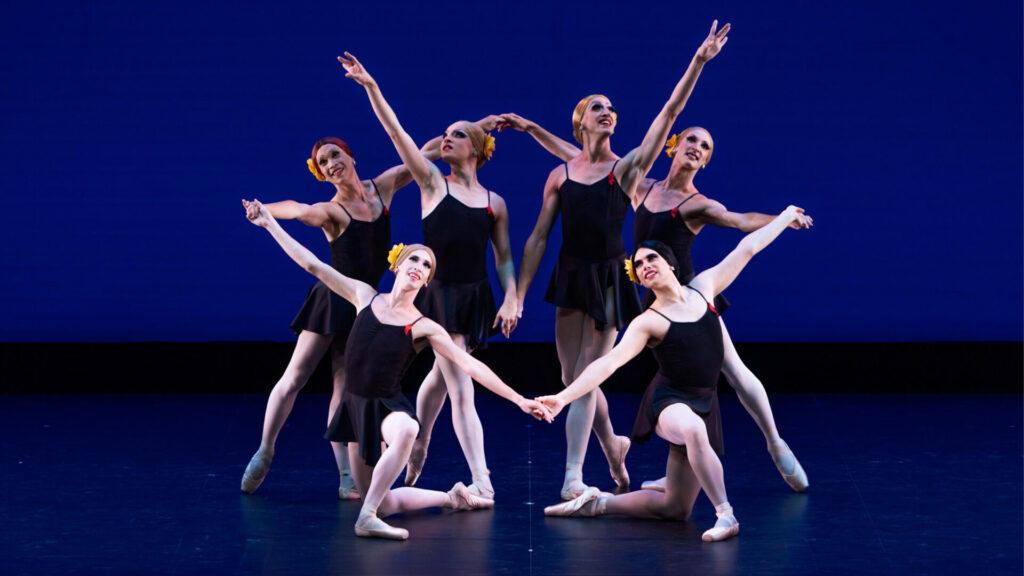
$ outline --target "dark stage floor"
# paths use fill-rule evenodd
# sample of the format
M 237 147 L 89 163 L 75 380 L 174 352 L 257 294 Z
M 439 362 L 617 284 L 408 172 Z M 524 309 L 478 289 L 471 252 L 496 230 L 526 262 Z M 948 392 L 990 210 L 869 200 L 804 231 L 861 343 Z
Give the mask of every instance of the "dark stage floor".
M 689 524 L 612 518 L 545 519 L 541 507 L 557 502 L 564 457 L 564 415 L 553 426 L 535 422 L 489 394 L 478 398 L 498 504 L 493 511 L 455 513 L 431 511 L 391 520 L 412 533 L 405 543 L 355 538 L 352 527 L 360 505 L 336 500 L 337 476 L 328 444 L 319 438 L 326 420 L 326 395 L 302 395 L 278 445 L 273 468 L 261 489 L 251 497 L 238 492 L 242 471 L 259 440 L 265 397 L 250 395 L 8 395 L 0 397 L 2 444 L 0 565 L 4 574 L 582 574 L 1021 574 L 1023 564 L 1022 395 L 773 395 L 772 402 L 780 429 L 801 460 L 813 484 L 807 494 L 793 494 L 776 473 L 761 436 L 733 394 L 721 396 L 727 452 L 723 459 L 729 496 L 742 527 L 739 537 L 724 543 L 702 544 L 699 534 L 714 523 L 713 507 L 702 494 Z M 444 490 L 469 477 L 445 408 L 420 485 Z M 635 485 L 662 474 L 668 445 L 659 441 L 632 449 L 626 461 Z M 592 441 L 584 479 L 607 490 L 613 486 L 596 442 Z M 624 432 L 630 428 L 639 396 L 611 395 L 613 422 Z

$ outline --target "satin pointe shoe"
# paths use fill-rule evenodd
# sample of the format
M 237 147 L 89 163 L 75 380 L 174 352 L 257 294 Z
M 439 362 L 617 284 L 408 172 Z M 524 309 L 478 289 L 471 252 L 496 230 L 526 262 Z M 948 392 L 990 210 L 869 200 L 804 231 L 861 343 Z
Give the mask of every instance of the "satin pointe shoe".
M 568 501 L 576 499 L 584 493 L 589 487 L 584 484 L 581 480 L 577 480 L 562 488 L 560 496 L 563 501 Z
M 409 459 L 406 466 L 406 473 L 404 483 L 408 487 L 414 486 L 421 474 L 427 454 L 427 447 L 419 442 L 415 442 L 411 451 Z
M 494 501 L 474 494 L 461 482 L 457 482 L 448 493 L 450 508 L 456 511 L 474 510 L 481 509 L 489 509 L 494 507 Z
M 641 486 L 641 490 L 648 490 L 660 492 L 665 493 L 665 484 L 666 480 L 663 476 L 663 478 L 657 480 L 649 481 L 644 481 Z
M 368 514 L 361 514 L 356 523 L 354 529 L 357 536 L 362 537 L 379 538 L 395 540 L 404 540 L 408 539 L 409 533 L 406 529 L 392 527 L 379 518 L 374 515 Z
M 619 487 L 628 487 L 630 482 L 630 478 L 625 466 L 625 461 L 626 455 L 631 446 L 631 441 L 629 437 L 623 436 L 615 436 L 615 444 L 612 449 L 612 454 L 609 460 L 610 475 Z
M 264 480 L 269 470 L 274 453 L 265 451 L 261 447 L 253 456 L 247 466 L 241 482 L 241 490 L 249 494 L 254 493 L 260 486 Z
M 707 542 L 713 542 L 722 541 L 736 536 L 739 531 L 739 524 L 735 517 L 731 511 L 718 516 L 718 520 L 713 528 L 706 531 L 702 534 L 702 541 Z
M 774 463 L 786 483 L 796 492 L 804 492 L 809 486 L 807 475 L 791 450 L 785 442 L 780 439 L 777 443 L 769 444 L 768 448 Z M 791 459 L 791 464 L 785 461 Z
M 355 484 L 354 480 L 350 474 L 343 474 L 340 479 L 340 483 L 338 491 L 339 500 L 358 500 L 362 497 L 358 488 Z
M 547 507 L 543 510 L 546 516 L 566 517 L 595 517 L 597 501 L 602 495 L 601 491 L 596 487 L 589 487 L 584 490 L 580 496 L 572 500 Z

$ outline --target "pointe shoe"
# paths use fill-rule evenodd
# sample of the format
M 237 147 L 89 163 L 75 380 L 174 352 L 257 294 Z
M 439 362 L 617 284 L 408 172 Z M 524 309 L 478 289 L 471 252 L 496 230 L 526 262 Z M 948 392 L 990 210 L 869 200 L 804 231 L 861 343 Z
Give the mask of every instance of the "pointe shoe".
M 769 444 L 768 448 L 774 463 L 786 483 L 796 492 L 804 492 L 809 486 L 808 478 L 802 467 L 791 450 L 785 442 L 780 439 L 777 443 Z M 788 473 L 784 467 L 782 460 L 787 456 L 792 457 L 792 466 Z
M 264 480 L 269 470 L 274 453 L 265 451 L 261 447 L 252 457 L 245 470 L 241 483 L 241 490 L 249 494 L 253 493 L 257 490 Z
M 584 484 L 580 479 L 576 481 L 564 486 L 561 491 L 560 496 L 563 501 L 570 501 L 575 499 L 582 495 L 589 487 Z
M 609 459 L 610 474 L 618 486 L 623 487 L 628 487 L 630 482 L 629 475 L 625 466 L 625 457 L 631 446 L 630 438 L 625 436 L 615 436 L 616 445 L 612 448 L 612 455 Z
M 719 516 L 714 527 L 706 531 L 702 535 L 702 541 L 707 542 L 713 542 L 722 541 L 733 537 L 737 535 L 739 531 L 739 524 L 734 515 L 730 512 Z
M 341 476 L 338 494 L 340 500 L 359 500 L 361 497 L 358 487 L 355 485 L 353 477 L 347 473 Z
M 474 482 L 466 488 L 471 494 L 489 500 L 494 500 L 495 492 L 492 485 L 484 485 Z
M 657 480 L 649 481 L 644 481 L 641 486 L 641 490 L 649 490 L 664 493 L 666 489 L 665 486 L 666 478 L 662 478 Z
M 368 514 L 363 514 L 359 516 L 354 528 L 356 536 L 363 537 L 380 538 L 396 540 L 407 540 L 409 535 L 408 530 L 392 527 L 376 516 Z
M 426 445 L 419 442 L 415 442 L 412 449 L 406 468 L 406 474 L 404 482 L 405 486 L 409 487 L 414 486 L 421 474 L 427 454 L 427 449 Z
M 546 507 L 543 512 L 546 516 L 569 517 L 595 517 L 597 500 L 603 495 L 597 487 L 588 487 L 576 498 L 572 500 L 558 504 Z
M 448 493 L 450 507 L 456 511 L 487 509 L 494 507 L 494 501 L 474 494 L 461 482 L 457 482 Z

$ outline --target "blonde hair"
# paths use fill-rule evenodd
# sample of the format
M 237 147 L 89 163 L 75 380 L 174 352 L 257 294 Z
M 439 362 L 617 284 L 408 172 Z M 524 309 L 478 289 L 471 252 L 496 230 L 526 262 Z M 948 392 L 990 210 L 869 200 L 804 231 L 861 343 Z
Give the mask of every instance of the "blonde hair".
M 710 145 L 710 149 L 704 157 L 704 166 L 708 165 L 714 149 L 714 141 L 709 131 L 702 127 L 698 126 L 692 126 L 671 137 L 666 144 L 666 153 L 670 158 L 674 158 L 683 135 L 695 130 L 701 130 L 707 135 Z
M 494 148 L 494 139 L 481 128 L 477 125 L 471 122 L 460 120 L 453 124 L 464 130 L 469 138 L 476 152 L 477 164 L 477 170 L 490 158 Z
M 579 101 L 574 110 L 572 115 L 573 131 L 574 137 L 578 143 L 583 144 L 582 136 L 581 121 L 587 107 L 593 99 L 600 97 L 607 99 L 607 97 L 601 94 L 592 94 Z M 613 127 L 617 122 L 617 114 L 612 111 L 613 121 Z
M 431 248 L 422 244 L 412 244 L 408 245 L 398 244 L 391 249 L 393 253 L 397 248 L 398 252 L 392 263 L 390 255 L 389 256 L 390 267 L 391 271 L 396 272 L 399 265 L 415 251 L 420 250 L 427 252 L 431 260 L 431 264 L 426 281 L 427 284 L 432 280 L 436 272 L 438 266 L 435 254 Z

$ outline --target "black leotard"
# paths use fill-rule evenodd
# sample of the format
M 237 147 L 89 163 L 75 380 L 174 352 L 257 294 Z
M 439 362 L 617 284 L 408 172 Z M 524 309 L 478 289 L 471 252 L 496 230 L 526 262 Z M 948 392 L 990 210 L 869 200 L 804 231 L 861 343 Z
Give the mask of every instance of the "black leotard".
M 629 208 L 629 200 L 614 176 L 614 164 L 608 177 L 591 184 L 582 184 L 571 179 L 566 163 L 566 178 L 559 190 L 563 240 L 559 258 L 546 292 L 545 301 L 560 307 L 583 310 L 594 319 L 597 329 L 602 330 L 609 326 L 621 328 L 641 312 L 636 287 L 630 282 L 623 267 L 626 254 L 622 239 L 622 225 Z M 614 317 L 606 317 L 606 300 L 609 287 L 613 289 Z
M 647 240 L 656 240 L 664 243 L 672 250 L 678 264 L 676 274 L 682 284 L 687 284 L 694 278 L 695 274 L 691 253 L 692 244 L 696 236 L 679 213 L 680 207 L 698 194 L 691 194 L 670 210 L 652 212 L 645 205 L 646 200 L 656 183 L 652 183 L 636 211 L 634 223 L 634 240 L 636 245 Z M 714 305 L 720 315 L 729 307 L 729 303 L 722 294 L 715 296 Z M 646 290 L 642 302 L 643 309 L 647 309 L 654 300 L 654 291 Z
M 388 269 L 387 254 L 391 243 L 390 215 L 374 182 L 370 180 L 381 204 L 381 214 L 373 221 L 364 221 L 353 218 L 344 205 L 339 204 L 351 220 L 342 234 L 330 242 L 331 266 L 342 274 L 377 287 L 384 273 Z M 346 300 L 331 291 L 326 285 L 319 281 L 311 287 L 301 309 L 290 325 L 297 335 L 304 330 L 326 335 L 334 335 L 333 345 L 344 348 L 356 317 L 355 308 Z
M 325 436 L 328 440 L 340 442 L 359 442 L 361 456 L 368 465 L 375 466 L 381 454 L 381 423 L 388 414 L 398 411 L 405 412 L 416 420 L 415 407 L 402 393 L 401 380 L 417 353 L 410 333 L 413 325 L 423 316 L 404 326 L 381 323 L 372 307 L 376 294 L 369 304 L 357 314 L 345 352 L 345 386 L 341 405 L 333 417 Z
M 466 335 L 470 349 L 486 348 L 487 338 L 497 332 L 492 326 L 497 310 L 487 272 L 487 251 L 494 219 L 489 199 L 487 208 L 474 208 L 466 206 L 451 195 L 445 179 L 446 194 L 432 212 L 422 219 L 424 243 L 434 251 L 438 261 L 434 278 L 417 296 L 416 306 L 426 316 L 437 322 L 449 332 Z
M 717 384 L 724 357 L 724 348 L 720 323 L 715 308 L 708 302 L 706 311 L 699 319 L 692 322 L 677 322 L 669 319 L 656 309 L 650 309 L 670 322 L 669 328 L 661 342 L 651 349 L 660 368 L 645 392 L 632 432 L 632 441 L 643 444 L 649 440 L 662 411 L 672 404 L 681 403 L 688 405 L 705 422 L 711 446 L 720 456 L 723 452 L 720 413 L 717 400 Z M 692 290 L 703 298 L 703 294 L 687 285 Z

